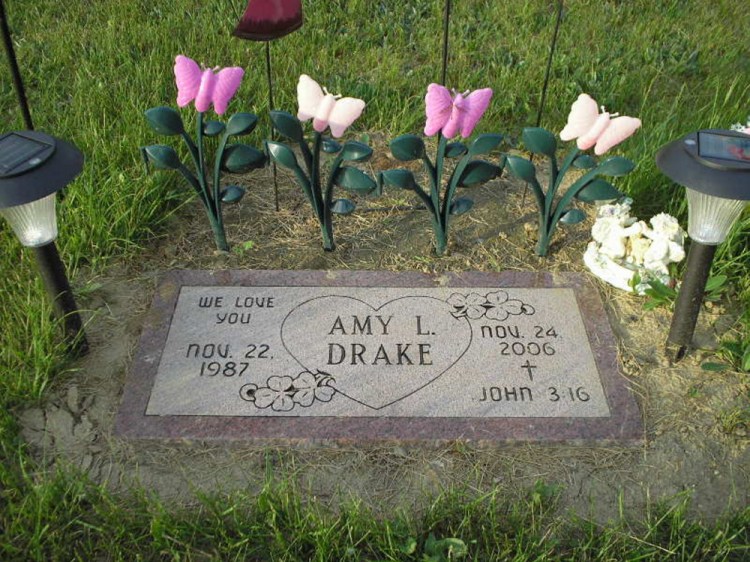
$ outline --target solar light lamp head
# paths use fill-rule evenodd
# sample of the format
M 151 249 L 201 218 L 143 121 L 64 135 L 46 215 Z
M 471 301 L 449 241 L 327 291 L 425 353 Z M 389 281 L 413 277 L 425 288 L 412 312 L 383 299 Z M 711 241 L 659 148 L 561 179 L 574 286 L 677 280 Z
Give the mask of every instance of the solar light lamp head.
M 0 213 L 8 222 L 23 246 L 30 247 L 39 247 L 54 241 L 58 234 L 56 215 L 56 194 L 52 193 L 40 199 L 28 203 L 4 208 L 0 208 Z
M 742 213 L 749 201 L 743 199 L 732 199 L 714 196 L 708 193 L 686 188 L 688 205 L 688 233 L 691 239 L 706 245 L 719 245 L 725 241 L 732 227 Z M 750 199 L 750 188 L 747 195 Z
M 17 131 L 0 135 L 0 214 L 6 218 L 22 245 L 29 247 L 40 247 L 55 240 L 58 232 L 55 210 L 55 194 L 77 176 L 82 168 L 83 156 L 73 145 L 37 131 Z

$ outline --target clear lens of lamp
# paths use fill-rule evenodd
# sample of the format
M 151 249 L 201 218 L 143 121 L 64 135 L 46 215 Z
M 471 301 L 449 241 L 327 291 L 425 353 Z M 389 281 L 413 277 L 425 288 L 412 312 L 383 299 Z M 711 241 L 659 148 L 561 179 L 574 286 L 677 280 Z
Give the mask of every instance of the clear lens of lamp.
M 734 222 L 739 218 L 748 201 L 723 198 L 710 195 L 687 188 L 687 195 L 689 215 L 688 224 L 688 233 L 691 239 L 706 245 L 717 245 L 722 243 L 728 235 Z
M 23 246 L 32 247 L 42 246 L 56 239 L 58 233 L 55 208 L 56 198 L 56 193 L 52 193 L 44 198 L 25 204 L 0 209 L 0 214 L 5 217 Z

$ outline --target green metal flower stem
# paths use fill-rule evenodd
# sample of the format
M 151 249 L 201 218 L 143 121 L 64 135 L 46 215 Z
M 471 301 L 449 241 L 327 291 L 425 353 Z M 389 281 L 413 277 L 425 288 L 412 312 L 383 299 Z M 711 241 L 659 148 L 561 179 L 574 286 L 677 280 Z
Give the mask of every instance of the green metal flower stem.
M 447 140 L 440 132 L 438 139 L 438 143 L 435 162 L 435 180 L 432 185 L 432 197 L 434 208 L 439 211 L 440 208 L 440 192 L 442 184 L 442 177 L 446 146 L 447 146 Z
M 333 193 L 335 176 L 343 160 L 342 156 L 339 154 L 333 162 L 327 182 L 324 197 L 324 215 L 325 231 L 323 235 L 324 239 L 324 244 L 327 239 L 330 240 L 331 252 L 335 247 L 333 236 L 332 210 L 333 202 Z
M 575 145 L 565 158 L 562 168 L 558 171 L 557 160 L 554 154 L 550 159 L 550 178 L 546 195 L 538 184 L 532 184 L 536 195 L 538 191 L 542 197 L 538 198 L 540 216 L 539 218 L 540 226 L 539 230 L 540 234 L 536 249 L 537 256 L 546 256 L 549 249 L 549 242 L 556 227 L 556 221 L 551 221 L 552 213 L 552 207 L 554 199 L 562 179 L 575 158 L 580 151 Z
M 312 167 L 310 171 L 310 176 L 313 200 L 316 214 L 321 224 L 324 219 L 324 215 L 322 206 L 323 204 L 320 183 L 320 153 L 322 145 L 322 135 L 317 131 L 314 136 L 314 141 L 312 155 Z
M 214 169 L 213 192 L 213 198 L 217 220 L 219 226 L 221 231 L 225 232 L 223 220 L 221 193 L 220 188 L 221 186 L 220 181 L 222 161 L 229 135 L 228 131 L 225 130 L 219 142 L 219 145 L 215 154 Z
M 460 179 L 466 167 L 471 160 L 472 157 L 467 153 L 460 160 L 453 171 L 446 187 L 446 191 L 441 211 L 442 213 L 444 229 L 447 237 L 447 233 L 449 229 L 451 213 L 450 212 L 451 203 L 455 194 Z
M 459 179 L 470 159 L 468 154 L 461 159 L 454 170 L 445 187 L 445 191 L 441 202 L 440 194 L 443 181 L 443 170 L 448 141 L 443 135 L 439 133 L 438 142 L 434 166 L 428 155 L 424 154 L 422 158 L 424 166 L 430 180 L 430 194 L 428 197 L 420 188 L 415 191 L 423 200 L 427 208 L 432 214 L 433 229 L 435 237 L 436 255 L 443 256 L 447 248 L 448 232 L 450 221 L 450 204 L 455 192 Z
M 313 147 L 311 151 L 306 141 L 302 138 L 298 143 L 300 147 L 309 177 L 305 177 L 297 168 L 296 175 L 312 206 L 319 223 L 323 240 L 324 251 L 333 251 L 335 247 L 333 231 L 331 205 L 335 174 L 343 159 L 337 157 L 331 168 L 324 193 L 321 186 L 321 179 L 320 164 L 323 136 L 320 132 L 316 131 L 313 138 Z
M 221 203 L 219 195 L 220 184 L 219 177 L 221 158 L 226 144 L 227 134 L 222 139 L 222 143 L 216 155 L 213 195 L 209 189 L 206 173 L 204 154 L 204 136 L 203 132 L 204 120 L 204 112 L 198 112 L 196 128 L 196 144 L 185 131 L 181 135 L 189 149 L 196 171 L 195 176 L 182 165 L 178 170 L 188 181 L 199 195 L 204 205 L 212 230 L 217 248 L 222 251 L 229 251 L 229 246 L 227 241 L 221 213 Z
M 547 255 L 549 250 L 549 243 L 556 229 L 559 222 L 573 198 L 590 182 L 599 174 L 599 165 L 593 168 L 579 178 L 570 186 L 557 203 L 553 207 L 555 196 L 565 175 L 574 161 L 581 152 L 575 145 L 565 157 L 562 165 L 558 170 L 556 158 L 550 158 L 551 162 L 550 179 L 549 185 L 546 195 L 535 178 L 529 182 L 537 199 L 539 211 L 539 238 L 536 248 L 536 254 L 543 257 Z

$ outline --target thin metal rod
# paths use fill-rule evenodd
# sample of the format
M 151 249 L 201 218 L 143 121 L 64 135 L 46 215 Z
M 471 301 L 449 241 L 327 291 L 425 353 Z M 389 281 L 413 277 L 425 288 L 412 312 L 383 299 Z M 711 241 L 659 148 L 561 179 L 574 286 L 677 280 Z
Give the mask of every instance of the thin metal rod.
M 82 323 L 74 297 L 66 275 L 64 266 L 61 260 L 54 241 L 44 245 L 33 248 L 38 268 L 48 294 L 54 306 L 56 314 L 63 321 L 65 338 L 71 352 L 78 357 L 88 352 L 88 343 L 83 328 Z
M 667 342 L 667 352 L 674 361 L 678 361 L 684 357 L 691 343 L 703 299 L 706 285 L 717 246 L 703 244 L 693 241 L 690 247 L 682 283 L 678 293 Z
M 272 68 L 271 64 L 270 41 L 266 41 L 265 44 L 266 75 L 267 79 L 268 89 L 269 111 L 274 110 L 273 91 Z
M 558 4 L 557 15 L 548 57 L 545 73 L 536 120 L 535 126 L 539 128 L 546 103 L 546 98 L 553 60 L 556 49 L 557 40 L 562 20 L 564 4 L 564 0 L 559 0 Z M 525 207 L 525 202 L 529 187 L 525 184 L 522 200 L 521 207 Z M 535 154 L 531 153 L 529 161 L 533 163 Z
M 23 83 L 18 65 L 6 16 L 4 5 L 2 0 L 0 0 L 0 26 L 2 29 L 3 41 L 11 69 L 11 73 L 19 104 L 23 117 L 26 130 L 34 130 L 34 128 Z
M 557 42 L 558 35 L 560 26 L 562 21 L 564 0 L 560 0 L 558 3 L 558 7 L 557 16 L 550 48 L 541 95 L 540 104 L 538 110 L 536 121 L 536 127 L 540 126 L 545 105 L 552 64 Z
M 273 92 L 273 87 L 272 70 L 270 48 L 270 41 L 265 41 L 266 74 L 268 89 L 268 96 L 269 112 L 274 109 Z M 275 211 L 280 211 L 276 164 L 272 161 L 272 170 L 274 190 Z M 272 140 L 274 137 L 273 128 L 272 129 L 271 134 Z
M 449 57 L 449 29 L 451 9 L 451 0 L 445 0 L 445 6 L 443 28 L 443 41 L 442 56 L 441 85 L 445 86 L 447 78 L 447 69 Z

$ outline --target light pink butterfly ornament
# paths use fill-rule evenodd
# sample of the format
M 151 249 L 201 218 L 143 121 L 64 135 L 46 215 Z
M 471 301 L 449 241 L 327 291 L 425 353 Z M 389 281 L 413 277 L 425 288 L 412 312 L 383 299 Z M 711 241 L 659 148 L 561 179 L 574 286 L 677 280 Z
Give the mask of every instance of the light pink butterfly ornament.
M 566 126 L 560 133 L 560 138 L 565 141 L 577 139 L 577 145 L 580 150 L 586 150 L 594 146 L 595 155 L 602 155 L 612 148 L 632 135 L 641 125 L 640 119 L 626 116 L 620 116 L 606 112 L 603 107 L 600 114 L 596 101 L 587 94 L 581 94 L 571 107 Z
M 349 126 L 360 116 L 366 105 L 364 101 L 356 98 L 335 96 L 322 87 L 314 80 L 303 73 L 300 77 L 297 88 L 299 109 L 297 117 L 303 123 L 313 118 L 313 128 L 320 133 L 330 126 L 331 135 L 336 138 L 341 137 Z
M 216 113 L 221 116 L 226 110 L 229 102 L 238 89 L 244 75 L 244 70 L 239 67 L 230 67 L 218 70 L 219 66 L 213 69 L 207 68 L 201 69 L 195 61 L 183 55 L 178 55 L 175 60 L 174 71 L 178 90 L 177 103 L 179 107 L 184 107 L 194 100 L 196 110 L 202 113 L 208 110 L 212 103 Z
M 493 93 L 492 89 L 488 88 L 481 89 L 471 92 L 457 93 L 454 89 L 453 94 L 445 87 L 432 82 L 428 87 L 425 98 L 426 116 L 427 117 L 424 132 L 426 136 L 432 136 L 440 132 L 447 138 L 454 138 L 459 132 L 463 138 L 469 137 L 473 131 L 476 125 L 487 109 Z

